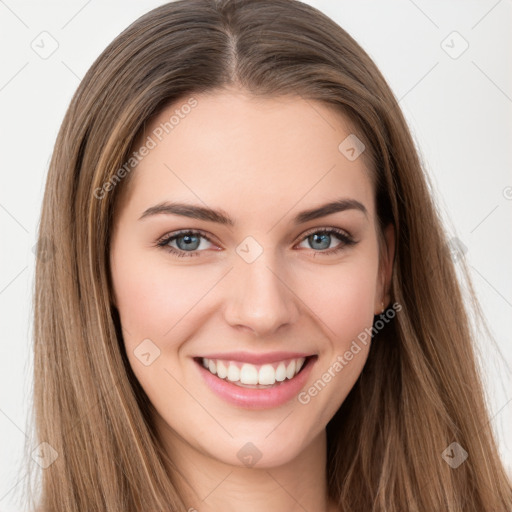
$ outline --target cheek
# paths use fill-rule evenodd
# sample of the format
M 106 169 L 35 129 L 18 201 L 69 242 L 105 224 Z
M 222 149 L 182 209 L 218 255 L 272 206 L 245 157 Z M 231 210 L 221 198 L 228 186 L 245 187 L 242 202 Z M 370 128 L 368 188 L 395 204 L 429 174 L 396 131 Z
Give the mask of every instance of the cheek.
M 298 396 L 298 401 L 315 419 L 315 425 L 327 425 L 344 401 L 359 377 L 367 360 L 371 342 L 371 328 L 373 324 L 375 282 L 372 278 L 372 269 L 351 267 L 349 272 L 347 267 L 347 272 L 337 270 L 336 277 L 339 281 L 330 281 L 328 287 L 316 289 L 309 294 L 307 304 L 321 320 L 317 323 L 324 331 L 326 339 L 318 366 L 309 386 L 303 389 Z
M 117 304 L 123 325 L 133 336 L 161 339 L 169 336 L 171 330 L 176 329 L 199 302 L 214 282 L 212 276 L 208 274 L 198 266 L 175 266 L 167 265 L 164 257 L 156 263 L 146 256 L 114 259 L 112 273 Z
M 193 331 L 193 326 L 198 324 L 198 315 L 201 310 L 201 300 L 218 279 L 196 266 L 170 266 L 162 256 L 156 261 L 145 254 L 138 255 L 132 251 L 129 257 L 114 257 L 112 261 L 112 277 L 117 305 L 123 330 L 123 340 L 129 363 L 137 378 L 152 403 L 159 409 L 164 409 L 168 405 L 166 399 L 171 396 L 186 403 L 188 399 L 186 395 L 170 374 L 182 382 L 184 378 L 183 369 L 178 362 L 179 350 Z M 187 385 L 192 392 L 195 383 Z M 165 387 L 166 395 L 161 394 Z
M 320 320 L 327 337 L 332 341 L 332 349 L 341 350 L 362 332 L 373 323 L 377 274 L 377 260 L 371 257 L 354 258 L 336 265 L 320 269 L 314 279 L 302 280 L 300 296 L 305 298 L 305 302 L 309 308 Z

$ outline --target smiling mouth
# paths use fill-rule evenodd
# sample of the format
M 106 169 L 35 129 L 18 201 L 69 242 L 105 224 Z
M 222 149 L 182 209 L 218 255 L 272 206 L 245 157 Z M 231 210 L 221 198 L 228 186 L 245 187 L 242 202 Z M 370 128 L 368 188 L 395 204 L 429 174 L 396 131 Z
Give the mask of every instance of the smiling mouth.
M 269 364 L 257 365 L 236 361 L 232 361 L 217 359 L 211 359 L 199 357 L 193 358 L 196 362 L 218 378 L 240 387 L 255 389 L 266 389 L 279 386 L 282 384 L 294 379 L 313 360 L 317 358 L 316 354 L 311 356 L 289 359 Z

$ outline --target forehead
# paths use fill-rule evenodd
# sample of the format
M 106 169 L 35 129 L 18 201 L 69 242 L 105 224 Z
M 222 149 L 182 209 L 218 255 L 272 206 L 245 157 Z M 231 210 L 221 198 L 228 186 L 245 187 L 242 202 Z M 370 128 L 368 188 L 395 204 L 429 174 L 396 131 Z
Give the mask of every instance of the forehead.
M 255 97 L 236 90 L 224 90 L 212 93 L 191 95 L 169 105 L 148 123 L 133 147 L 135 151 L 144 145 L 151 147 L 140 160 L 131 177 L 124 201 L 141 210 L 161 201 L 178 200 L 217 206 L 230 211 L 235 218 L 256 221 L 290 211 L 341 197 L 349 197 L 364 203 L 370 216 L 374 214 L 373 193 L 365 152 L 355 159 L 346 150 L 358 132 L 346 117 L 325 104 L 295 96 L 267 97 Z

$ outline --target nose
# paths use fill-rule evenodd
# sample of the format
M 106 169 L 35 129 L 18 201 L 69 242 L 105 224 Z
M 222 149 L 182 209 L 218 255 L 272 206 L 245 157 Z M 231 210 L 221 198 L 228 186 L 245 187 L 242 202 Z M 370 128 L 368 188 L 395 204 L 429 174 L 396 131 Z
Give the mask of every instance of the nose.
M 299 313 L 297 302 L 299 300 L 287 282 L 285 272 L 275 264 L 275 260 L 266 257 L 266 252 L 250 264 L 241 259 L 236 262 L 235 271 L 231 273 L 228 294 L 228 303 L 225 309 L 225 319 L 231 326 L 251 331 L 255 336 L 262 337 L 271 335 L 284 326 L 293 324 L 297 320 Z

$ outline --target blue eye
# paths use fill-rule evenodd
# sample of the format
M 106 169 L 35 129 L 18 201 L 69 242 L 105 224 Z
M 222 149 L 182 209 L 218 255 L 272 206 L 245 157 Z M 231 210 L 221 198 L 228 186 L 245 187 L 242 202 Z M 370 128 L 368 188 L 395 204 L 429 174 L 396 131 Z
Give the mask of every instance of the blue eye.
M 179 257 L 188 256 L 195 256 L 199 255 L 199 250 L 202 246 L 201 239 L 204 239 L 210 242 L 209 238 L 205 236 L 202 232 L 194 230 L 187 231 L 181 231 L 166 237 L 160 241 L 159 241 L 157 245 L 164 248 Z M 177 248 L 170 245 L 170 244 L 176 241 Z
M 208 248 L 203 245 L 202 240 L 212 243 L 209 238 L 203 232 L 196 230 L 183 230 L 166 236 L 157 242 L 157 246 L 163 248 L 178 257 L 199 256 L 202 251 Z M 325 228 L 312 231 L 304 237 L 301 243 L 308 242 L 314 251 L 314 256 L 321 255 L 331 255 L 337 253 L 346 247 L 354 245 L 357 243 L 352 237 L 342 230 L 334 228 Z M 330 247 L 333 236 L 341 242 L 334 247 Z M 176 246 L 171 245 L 175 242 Z
M 341 230 L 333 228 L 327 229 L 318 229 L 305 236 L 304 241 L 309 243 L 313 249 L 319 249 L 319 251 L 315 251 L 315 255 L 329 255 L 334 254 L 340 251 L 345 247 L 355 245 L 357 242 L 349 235 Z M 334 247 L 330 247 L 333 236 L 341 242 Z

